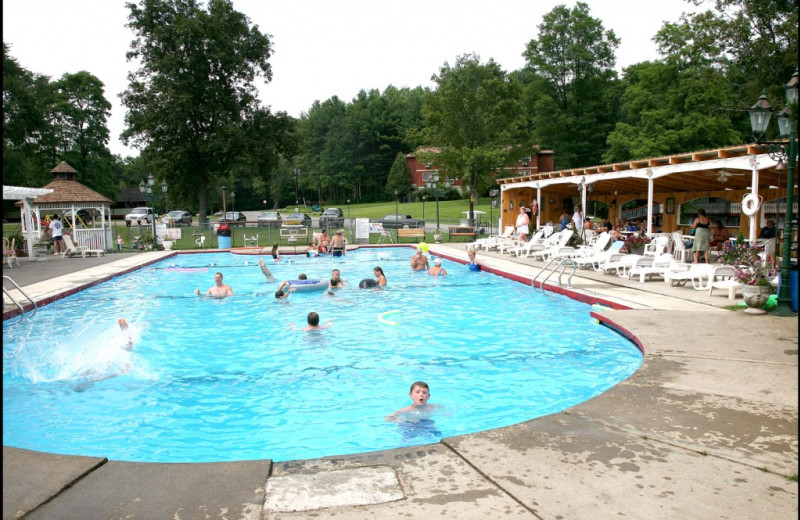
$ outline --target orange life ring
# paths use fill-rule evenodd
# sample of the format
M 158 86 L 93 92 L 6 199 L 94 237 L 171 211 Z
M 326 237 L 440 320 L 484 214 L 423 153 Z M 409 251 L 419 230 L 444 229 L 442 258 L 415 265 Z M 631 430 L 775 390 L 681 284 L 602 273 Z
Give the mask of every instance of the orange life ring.
M 537 216 L 538 214 L 539 209 L 538 208 L 538 204 L 536 200 L 534 199 L 531 203 L 531 212 L 533 216 Z

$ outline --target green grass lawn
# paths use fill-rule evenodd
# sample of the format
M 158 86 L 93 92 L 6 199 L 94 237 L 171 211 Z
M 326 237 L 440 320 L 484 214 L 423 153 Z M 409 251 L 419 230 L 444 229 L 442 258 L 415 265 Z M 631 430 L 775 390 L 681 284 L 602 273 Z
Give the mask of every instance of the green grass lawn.
M 346 219 L 364 218 L 377 219 L 389 214 L 408 214 L 415 218 L 424 218 L 429 224 L 436 221 L 436 201 L 425 201 L 423 214 L 423 202 L 404 203 L 384 202 L 377 203 L 340 205 Z M 291 246 L 287 239 L 281 239 L 277 228 L 232 227 L 232 247 L 245 247 L 244 236 L 258 235 L 258 245 L 264 248 L 278 242 L 280 246 Z M 447 240 L 446 228 L 450 225 L 457 225 L 467 216 L 461 213 L 469 209 L 469 200 L 439 201 L 439 219 L 441 228 L 445 231 L 443 240 Z M 197 233 L 206 235 L 205 248 L 217 248 L 217 238 L 213 230 L 202 230 L 197 227 L 183 227 L 181 240 L 173 242 L 172 250 L 185 250 L 200 249 L 196 244 Z M 119 234 L 125 243 L 124 252 L 132 252 L 131 245 L 140 231 L 138 226 L 126 227 L 123 221 L 114 221 L 112 235 L 115 241 Z M 477 211 L 485 211 L 486 215 L 479 215 L 482 223 L 488 223 L 490 215 L 489 199 L 485 198 L 473 208 Z M 3 223 L 3 237 L 10 237 L 19 227 L 19 223 Z M 286 216 L 295 210 L 295 205 L 277 211 Z M 320 214 L 312 212 L 309 207 L 301 207 L 299 211 L 304 211 L 315 218 Z M 469 237 L 454 237 L 452 242 L 469 241 Z M 370 236 L 370 243 L 377 243 L 380 237 L 374 234 Z M 308 246 L 304 244 L 297 242 L 297 250 L 302 251 Z M 426 241 L 433 242 L 433 233 L 427 233 Z M 495 219 L 499 216 L 500 209 L 491 210 Z M 348 238 L 352 241 L 352 230 L 348 228 Z M 217 216 L 209 216 L 212 223 L 216 222 Z M 413 240 L 407 239 L 402 242 L 413 243 Z M 318 230 L 314 228 L 310 234 Z

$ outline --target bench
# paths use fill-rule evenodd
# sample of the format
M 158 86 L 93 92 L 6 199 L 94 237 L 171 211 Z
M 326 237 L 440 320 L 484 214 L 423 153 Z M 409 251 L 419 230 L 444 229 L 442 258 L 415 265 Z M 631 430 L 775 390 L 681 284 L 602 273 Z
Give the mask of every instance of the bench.
M 424 228 L 401 228 L 397 230 L 398 243 L 401 238 L 425 238 L 425 232 Z
M 476 238 L 477 234 L 476 228 L 473 226 L 449 226 L 448 233 L 448 241 L 455 236 L 465 236 L 470 237 L 474 240 Z

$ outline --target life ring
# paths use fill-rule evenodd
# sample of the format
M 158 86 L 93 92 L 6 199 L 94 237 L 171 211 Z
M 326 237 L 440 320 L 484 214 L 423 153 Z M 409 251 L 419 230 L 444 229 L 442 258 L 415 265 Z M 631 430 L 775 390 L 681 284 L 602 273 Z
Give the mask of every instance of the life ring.
M 328 283 L 320 279 L 310 279 L 306 280 L 289 280 L 289 287 L 293 289 L 296 292 L 310 292 L 323 290 L 328 288 Z
M 761 197 L 751 193 L 744 196 L 741 206 L 742 211 L 745 215 L 750 216 L 754 215 L 758 212 L 760 205 L 761 201 Z
M 536 200 L 532 200 L 530 208 L 531 208 L 531 212 L 533 216 L 537 216 L 538 214 L 538 204 Z
M 385 319 L 385 316 L 387 316 L 391 314 L 395 314 L 401 312 L 400 308 L 394 310 L 386 311 L 378 316 L 378 321 L 387 325 L 393 326 L 397 326 L 398 322 L 391 321 Z

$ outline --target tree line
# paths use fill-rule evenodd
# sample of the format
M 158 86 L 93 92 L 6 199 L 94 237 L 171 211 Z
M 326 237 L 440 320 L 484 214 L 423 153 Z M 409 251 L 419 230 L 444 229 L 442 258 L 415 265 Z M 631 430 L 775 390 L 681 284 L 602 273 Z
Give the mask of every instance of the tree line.
M 236 206 L 243 209 L 277 208 L 303 201 L 337 204 L 393 199 L 395 190 L 404 195 L 411 193 L 404 155 L 422 149 L 419 157 L 463 178 L 467 191 L 483 195 L 493 187 L 501 166 L 542 149 L 553 150 L 557 169 L 587 166 L 751 142 L 747 109 L 763 91 L 777 104 L 784 99 L 783 86 L 797 67 L 797 9 L 787 0 L 713 0 L 704 10 L 664 24 L 654 36 L 659 58 L 634 64 L 617 74 L 615 52 L 621 41 L 582 3 L 555 6 L 538 24 L 538 35 L 521 50 L 526 66 L 507 72 L 492 60 L 467 53 L 433 73 L 434 88 L 395 88 L 361 91 L 349 102 L 334 97 L 314 103 L 299 119 L 273 112 L 258 98 L 254 81 L 271 81 L 272 39 L 227 0 L 210 0 L 203 6 L 195 0 L 144 0 L 129 4 L 128 28 L 135 34 L 127 59 L 138 63 L 121 98 L 127 111 L 123 141 L 141 150 L 137 158 L 113 156 L 107 148 L 109 104 L 101 81 L 86 70 L 53 79 L 29 71 L 12 56 L 10 46 L 3 42 L 3 183 L 39 187 L 50 180 L 48 170 L 64 159 L 81 173 L 80 181 L 113 200 L 122 186 L 134 186 L 150 172 L 170 183 L 170 205 L 199 211 L 202 217 L 219 206 L 222 185 L 236 192 Z

